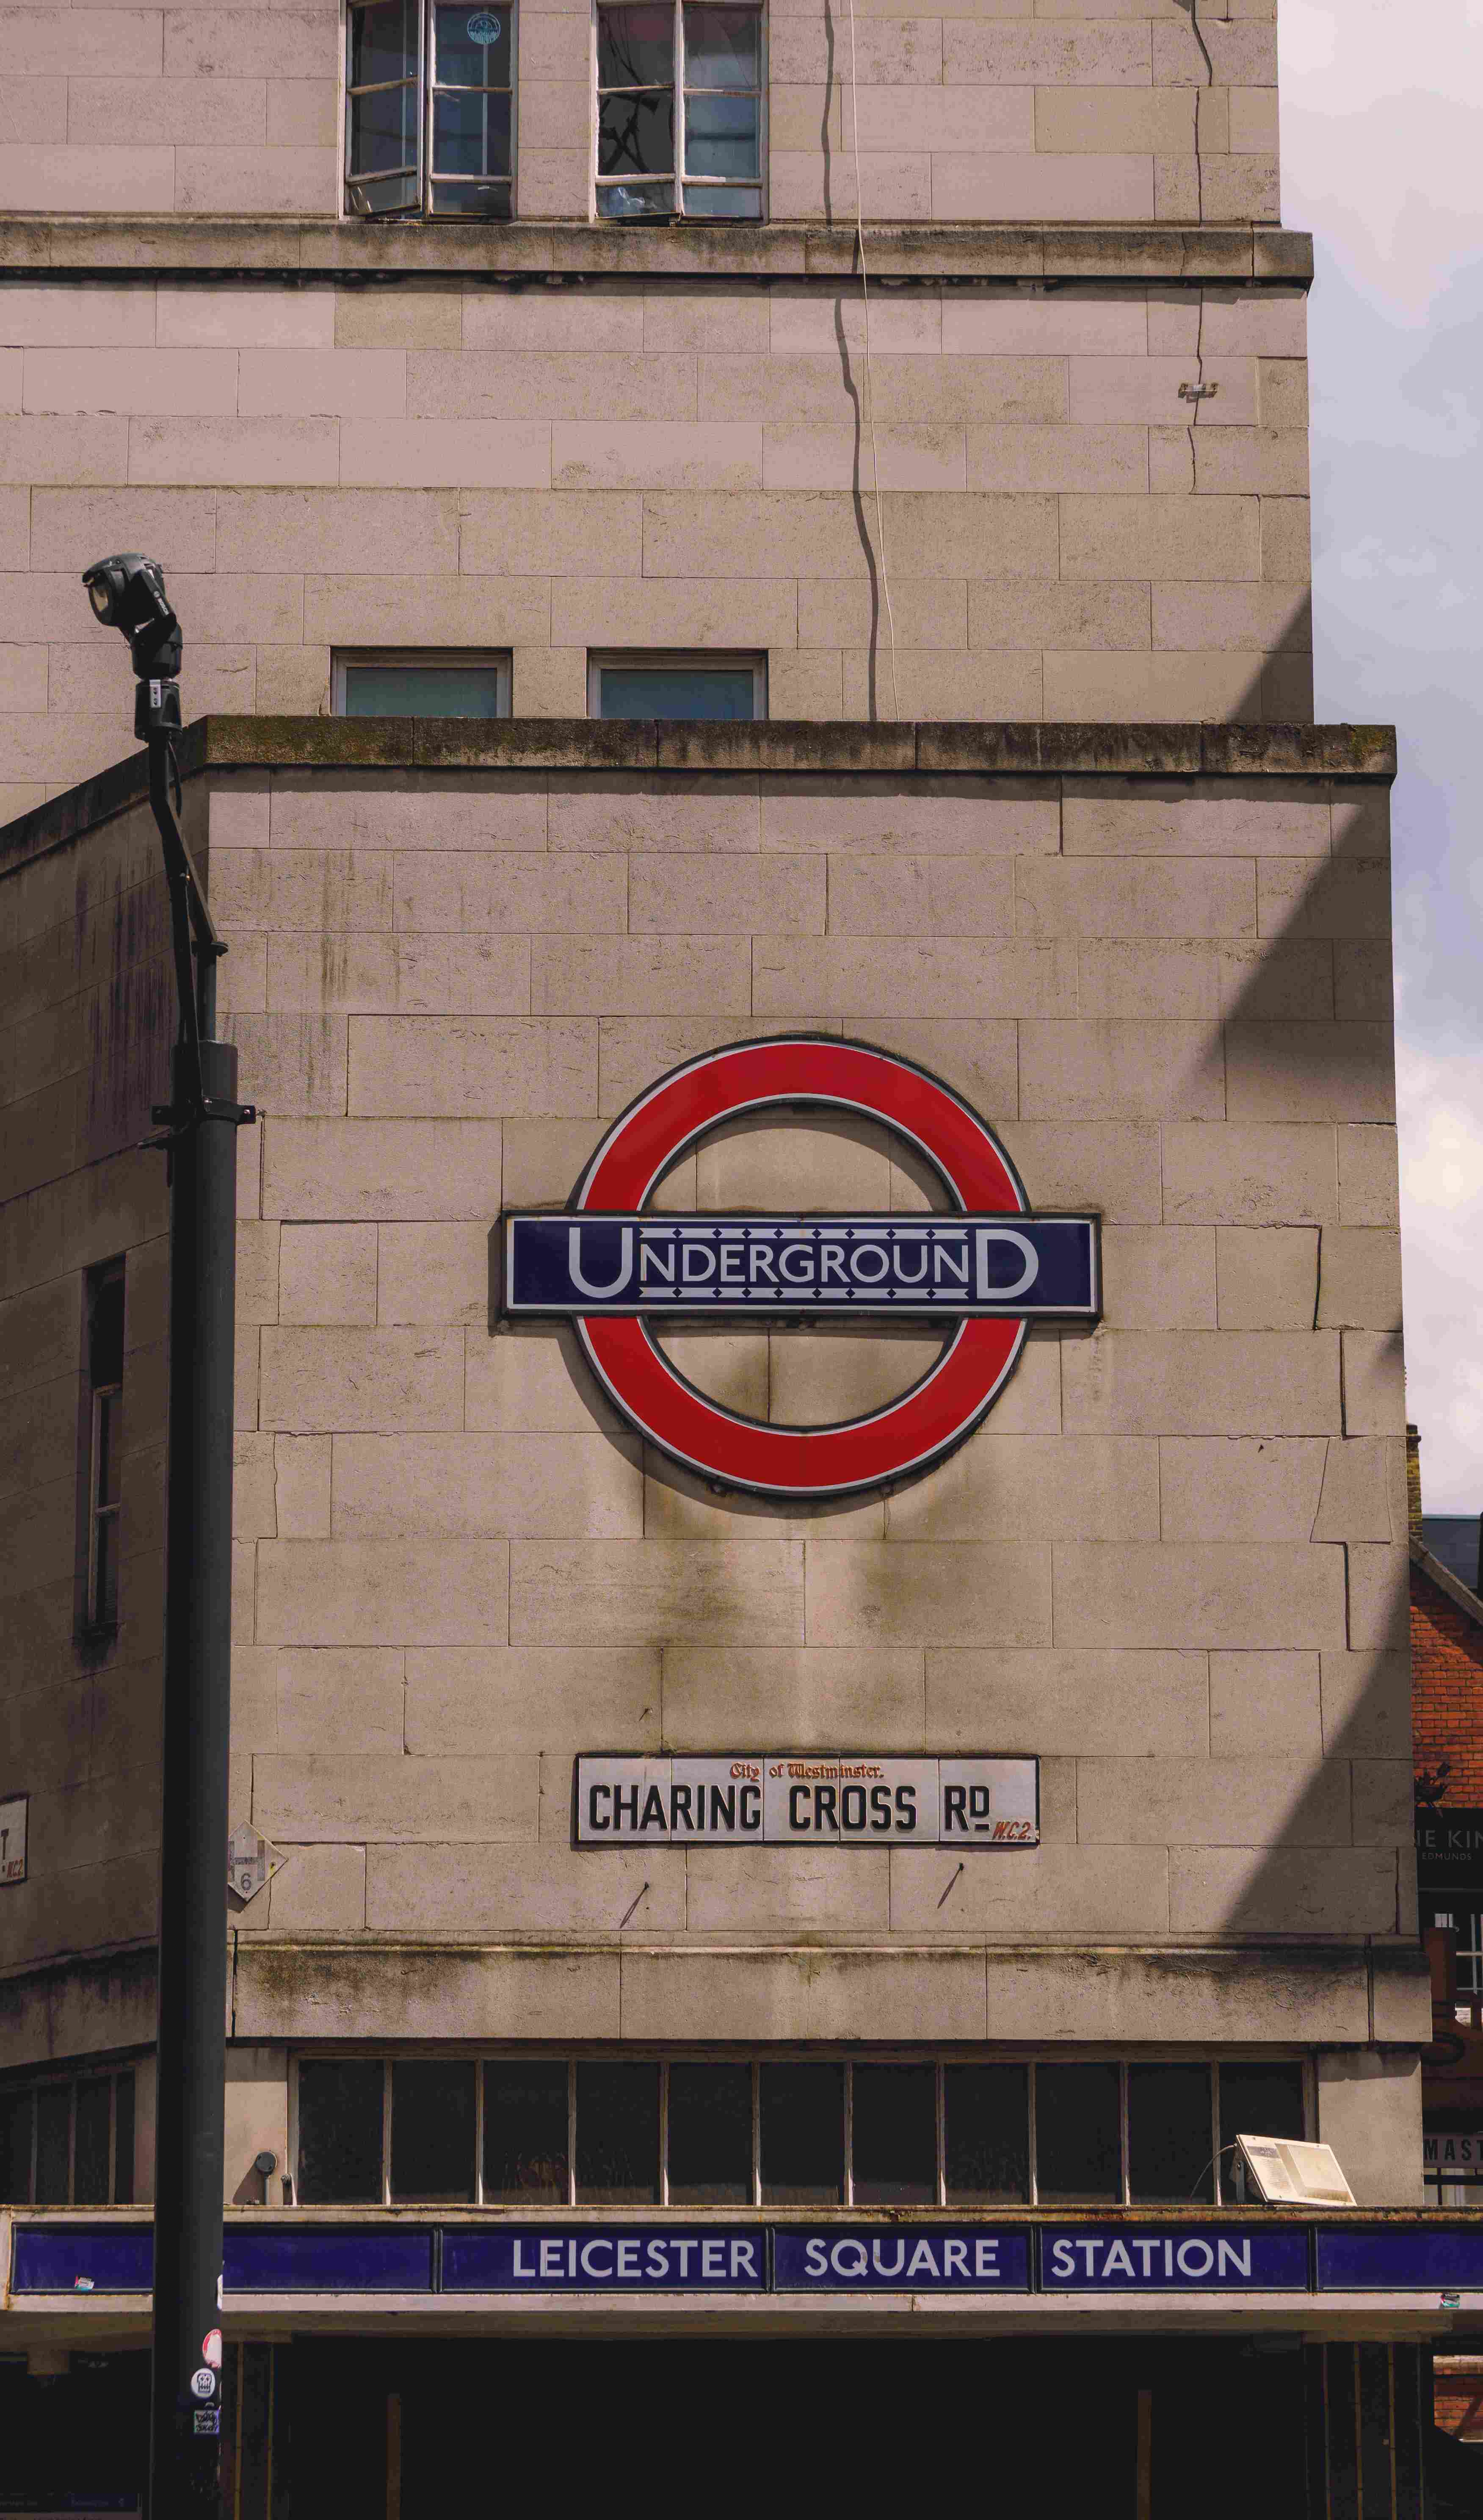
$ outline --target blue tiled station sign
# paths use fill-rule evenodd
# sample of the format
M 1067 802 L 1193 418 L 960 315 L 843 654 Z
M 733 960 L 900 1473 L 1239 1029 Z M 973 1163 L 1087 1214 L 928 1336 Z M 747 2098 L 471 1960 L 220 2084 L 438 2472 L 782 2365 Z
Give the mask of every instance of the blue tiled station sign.
M 1047 2291 L 1191 2292 L 1307 2291 L 1310 2283 L 1309 2236 L 1305 2228 L 1195 2228 L 1149 2227 L 1090 2230 L 1083 2227 L 1040 2228 L 1040 2289 Z
M 488 2222 L 449 2226 L 288 2224 L 227 2227 L 223 2290 L 232 2295 L 517 2294 L 562 2292 L 776 2293 L 1153 2294 L 1172 2296 L 1330 2292 L 1416 2293 L 1483 2292 L 1483 2224 L 1296 2225 L 1291 2223 L 1095 2225 L 891 2222 L 844 2219 L 827 2223 Z M 148 2224 L 19 2224 L 14 2232 L 11 2298 L 83 2294 L 145 2295 L 152 2283 L 153 2234 Z

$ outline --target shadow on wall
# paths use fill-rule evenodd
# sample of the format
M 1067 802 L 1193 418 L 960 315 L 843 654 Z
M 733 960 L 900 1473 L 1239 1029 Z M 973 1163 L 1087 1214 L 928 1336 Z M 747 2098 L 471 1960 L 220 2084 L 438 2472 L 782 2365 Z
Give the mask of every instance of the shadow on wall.
M 1157 1604 L 1128 1647 L 1193 1646 L 1251 1657 L 1248 1673 L 1227 1664 L 1212 1728 L 1211 1752 L 1292 1777 L 1291 1800 L 1275 1821 L 1267 1802 L 1247 1843 L 1181 1845 L 1171 1827 L 1170 1867 L 1182 1885 L 1169 1927 L 1175 1939 L 1226 1934 L 1269 1941 L 1414 1937 L 1416 1926 L 1411 1793 L 1409 1595 L 1400 1337 L 1356 1285 L 1352 1217 L 1381 1213 L 1347 1201 L 1342 1230 L 1333 1155 L 1326 1178 L 1288 1128 L 1345 1129 L 1354 1179 L 1389 1174 L 1388 873 L 1363 790 L 1356 805 L 1335 808 L 1334 850 L 1293 886 L 1279 934 L 1228 952 L 1229 994 L 1216 1022 L 1174 1082 L 1175 1116 L 1236 1122 L 1227 1170 L 1183 1218 L 1165 1199 L 1165 1219 L 1282 1236 L 1281 1305 L 1251 1324 L 1326 1343 L 1323 1411 L 1286 1415 L 1287 1433 L 1230 1437 L 1237 1464 L 1230 1516 L 1178 1501 L 1179 1456 L 1161 1455 L 1160 1539 L 1182 1546 L 1230 1543 L 1246 1549 L 1266 1619 L 1257 1647 L 1221 1595 L 1213 1559 L 1207 1596 L 1192 1604 L 1195 1633 L 1174 1639 Z M 775 1423 L 820 1423 L 886 1401 L 929 1369 L 939 1341 L 904 1327 L 857 1333 L 842 1325 L 769 1337 L 703 1325 L 665 1332 L 662 1344 L 688 1378 L 738 1413 Z M 697 1181 L 699 1205 L 912 1207 L 935 1202 L 929 1177 L 912 1171 L 885 1131 L 817 1113 L 781 1131 L 762 1114 L 717 1132 Z M 903 1480 L 896 1493 L 796 1507 L 724 1495 L 649 1450 L 644 1528 L 655 1536 L 799 1542 L 811 1537 L 908 1542 L 923 1482 Z M 636 1460 L 641 1448 L 599 1398 L 572 1332 L 560 1331 L 562 1422 L 601 1427 Z M 696 1575 L 718 1635 L 745 1639 L 756 1602 L 719 1554 Z M 1035 1430 L 1026 1403 L 1039 1341 L 1034 1338 L 985 1435 Z M 1259 1497 L 1265 1445 L 1289 1502 L 1278 1536 Z M 1263 779 L 1263 805 L 1311 803 L 1311 796 Z M 1264 900 L 1281 899 L 1280 875 L 1302 862 L 1265 860 Z M 1201 783 L 1202 799 L 1239 805 L 1240 782 Z M 864 1635 L 873 1616 L 863 1569 L 851 1624 Z M 1128 782 L 1143 798 L 1189 794 L 1175 783 Z M 1026 1539 L 1022 1526 L 993 1528 L 992 1509 L 979 1527 L 986 1542 Z M 1368 1125 L 1386 1141 L 1373 1166 L 1355 1143 Z M 1341 1433 L 1325 1432 L 1328 1392 L 1338 1387 Z M 500 1334 L 551 1343 L 552 1329 L 534 1325 Z M 780 1642 L 788 1641 L 788 1605 L 780 1599 Z M 1093 1367 L 1101 1333 L 1077 1370 Z
M 1401 1329 L 1371 1328 L 1330 1264 L 1340 1224 L 1340 1183 L 1329 1183 L 1329 1223 L 1315 1200 L 1312 1335 L 1336 1339 L 1341 1434 L 1329 1435 L 1310 1545 L 1338 1552 L 1343 1565 L 1344 1649 L 1320 1649 L 1320 1749 L 1273 1842 L 1233 1865 L 1221 1929 L 1232 1934 L 1331 1934 L 1415 1938 L 1417 1929 L 1413 1819 L 1408 1517 L 1404 1445 L 1404 1355 Z M 1389 949 L 1390 875 L 1383 788 L 1333 807 L 1331 852 L 1294 891 L 1281 932 L 1263 944 L 1222 1018 L 1229 1119 L 1233 1081 L 1241 1091 L 1240 1116 L 1268 1128 L 1314 1123 L 1388 1131 L 1394 1120 L 1394 1049 Z M 1348 1809 L 1332 1773 L 1349 1766 Z M 1276 805 L 1282 795 L 1265 781 L 1261 794 Z M 1312 1648 L 1293 1649 L 1311 1670 Z

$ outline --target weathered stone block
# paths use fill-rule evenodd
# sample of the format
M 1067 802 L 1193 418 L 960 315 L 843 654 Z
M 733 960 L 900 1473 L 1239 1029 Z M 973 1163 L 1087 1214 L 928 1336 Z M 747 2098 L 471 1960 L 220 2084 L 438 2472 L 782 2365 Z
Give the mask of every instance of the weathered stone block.
M 1342 1647 L 1345 1622 L 1343 1554 L 1339 1549 L 1285 1546 L 1108 1547 L 1092 1544 L 1055 1543 L 1056 1642 L 1064 1644 L 1250 1649 Z

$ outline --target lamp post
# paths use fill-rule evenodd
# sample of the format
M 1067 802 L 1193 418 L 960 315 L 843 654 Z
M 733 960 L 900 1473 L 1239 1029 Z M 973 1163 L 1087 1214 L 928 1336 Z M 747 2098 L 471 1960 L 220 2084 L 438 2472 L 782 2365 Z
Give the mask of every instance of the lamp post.
M 160 835 L 169 896 L 179 1021 L 172 1067 L 172 1102 L 153 1110 L 169 1162 L 171 1191 L 168 1463 L 162 1761 L 163 1787 L 158 1962 L 157 2092 L 149 2520 L 219 2513 L 228 1785 L 235 1297 L 236 1128 L 256 1115 L 237 1101 L 237 1050 L 214 1039 L 216 960 L 223 953 L 170 796 L 180 792 L 171 736 L 180 728 L 181 635 L 158 563 L 133 553 L 98 562 L 83 575 L 96 617 L 127 635 L 137 683 L 134 734 L 148 744 L 150 801 Z

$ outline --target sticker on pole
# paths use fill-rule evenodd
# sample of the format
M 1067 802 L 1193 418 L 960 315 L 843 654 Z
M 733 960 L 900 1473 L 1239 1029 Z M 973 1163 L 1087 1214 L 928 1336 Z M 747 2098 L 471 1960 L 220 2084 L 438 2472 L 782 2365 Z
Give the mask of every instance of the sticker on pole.
M 217 2384 L 215 2374 L 210 2368 L 200 2367 L 192 2375 L 190 2386 L 193 2397 L 201 2401 L 208 2401 L 214 2396 Z
M 929 1467 L 971 1434 L 1011 1376 L 1032 1321 L 1095 1325 L 1101 1317 L 1100 1221 L 1094 1214 L 1033 1211 L 1012 1163 L 988 1125 L 954 1090 L 911 1061 L 865 1044 L 802 1034 L 732 1045 L 684 1063 L 640 1097 L 609 1128 L 564 1211 L 508 1212 L 503 1220 L 501 1311 L 506 1319 L 570 1319 L 607 1398 L 648 1441 L 711 1483 L 755 1494 L 809 1500 L 878 1487 Z M 743 1115 L 788 1118 L 816 1109 L 878 1122 L 937 1176 L 946 1204 L 932 1211 L 805 1214 L 654 1212 L 647 1203 L 675 1159 L 711 1131 Z M 868 1335 L 893 1322 L 941 1325 L 945 1346 L 924 1375 L 896 1398 L 861 1416 L 818 1426 L 780 1426 L 747 1418 L 692 1385 L 653 1337 L 656 1324 L 704 1320 L 770 1331 L 850 1322 Z

